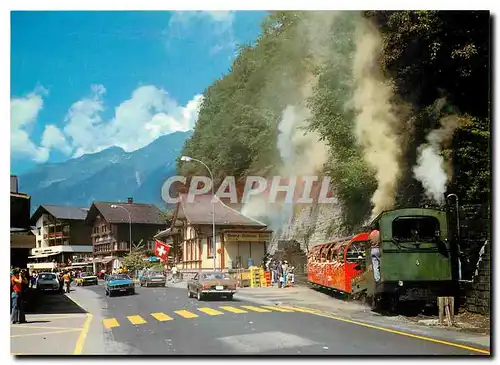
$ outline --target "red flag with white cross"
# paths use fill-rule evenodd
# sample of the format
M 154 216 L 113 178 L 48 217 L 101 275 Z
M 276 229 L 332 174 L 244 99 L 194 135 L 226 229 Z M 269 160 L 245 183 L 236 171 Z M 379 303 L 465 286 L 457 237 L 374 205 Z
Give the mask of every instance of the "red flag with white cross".
M 155 256 L 159 257 L 161 261 L 166 261 L 167 259 L 168 253 L 171 247 L 166 243 L 160 241 L 156 239 L 155 244 Z

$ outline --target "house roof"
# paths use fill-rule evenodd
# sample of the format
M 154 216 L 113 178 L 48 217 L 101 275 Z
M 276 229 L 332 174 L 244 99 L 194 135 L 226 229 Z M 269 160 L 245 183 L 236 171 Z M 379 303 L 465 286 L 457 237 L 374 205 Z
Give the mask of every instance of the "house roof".
M 99 202 L 95 201 L 92 205 L 87 216 L 86 222 L 91 223 L 99 213 L 108 223 L 129 223 L 129 215 L 127 211 L 129 212 L 132 223 L 137 224 L 155 224 L 165 226 L 166 222 L 161 216 L 161 211 L 155 206 L 151 204 L 126 203 L 114 202 Z M 117 208 L 112 208 L 112 204 L 118 206 Z
M 179 194 L 180 202 L 178 205 L 178 209 L 177 217 L 180 219 L 185 219 L 193 224 L 203 224 L 212 225 L 212 195 L 207 194 L 203 195 L 194 195 L 193 203 L 188 201 L 188 194 Z M 225 204 L 215 195 L 214 209 L 215 209 L 215 225 L 242 226 L 248 226 L 265 228 L 266 224 L 246 216 Z
M 88 208 L 69 206 L 45 205 L 40 205 L 32 216 L 31 219 L 32 224 L 35 224 L 36 222 L 43 213 L 47 213 L 59 219 L 76 220 L 85 220 L 88 212 Z

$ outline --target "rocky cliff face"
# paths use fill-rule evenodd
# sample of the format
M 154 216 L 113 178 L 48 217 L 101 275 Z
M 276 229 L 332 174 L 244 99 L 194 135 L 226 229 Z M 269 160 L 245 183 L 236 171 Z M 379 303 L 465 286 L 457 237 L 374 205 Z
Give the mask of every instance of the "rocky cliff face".
M 276 250 L 278 241 L 287 240 L 293 240 L 299 242 L 301 249 L 306 252 L 308 248 L 321 243 L 325 243 L 335 238 L 339 238 L 343 235 L 342 222 L 342 210 L 337 201 L 332 204 L 314 204 L 296 209 L 295 214 L 290 224 L 282 229 L 282 231 L 275 234 L 270 244 L 269 250 L 272 254 Z

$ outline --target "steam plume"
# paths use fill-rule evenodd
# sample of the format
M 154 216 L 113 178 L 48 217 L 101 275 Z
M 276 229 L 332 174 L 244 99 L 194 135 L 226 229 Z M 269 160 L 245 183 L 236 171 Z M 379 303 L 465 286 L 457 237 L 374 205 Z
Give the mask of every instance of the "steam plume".
M 447 146 L 451 141 L 454 133 L 462 119 L 456 115 L 450 115 L 440 119 L 440 127 L 430 132 L 427 137 L 427 143 L 421 145 L 418 149 L 417 165 L 413 168 L 413 172 L 416 179 L 421 182 L 424 188 L 426 196 L 439 204 L 444 204 L 444 195 L 446 191 L 447 184 L 451 179 L 451 170 L 445 165 L 445 161 L 440 152 L 442 148 Z
M 382 50 L 382 42 L 378 31 L 373 27 L 365 22 L 360 22 L 355 37 L 356 48 L 353 65 L 353 75 L 356 88 L 351 102 L 357 113 L 355 121 L 355 131 L 357 139 L 363 149 L 365 161 L 374 169 L 377 183 L 377 188 L 371 200 L 373 205 L 372 217 L 383 211 L 394 208 L 397 185 L 400 174 L 401 141 L 398 135 L 401 124 L 395 109 L 391 104 L 393 96 L 393 86 L 382 77 L 378 62 L 378 58 Z

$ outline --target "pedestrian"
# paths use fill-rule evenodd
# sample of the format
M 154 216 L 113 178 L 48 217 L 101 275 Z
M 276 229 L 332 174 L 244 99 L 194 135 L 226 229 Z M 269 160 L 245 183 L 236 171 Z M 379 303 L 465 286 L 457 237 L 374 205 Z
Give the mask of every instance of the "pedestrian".
M 286 260 L 283 262 L 282 269 L 283 283 L 283 287 L 284 289 L 287 285 L 288 277 L 288 262 Z
M 59 272 L 58 275 L 59 287 L 59 291 L 62 293 L 64 290 L 64 285 L 63 272 Z
M 294 278 L 294 274 L 295 268 L 294 266 L 291 266 L 288 271 L 288 275 L 290 283 L 290 286 L 293 286 L 295 282 Z
M 69 272 L 65 272 L 63 276 L 64 283 L 66 291 L 65 289 L 66 294 L 67 293 L 70 293 L 70 289 L 71 277 Z
M 280 260 L 278 263 L 276 268 L 278 280 L 278 288 L 281 288 L 283 284 L 283 262 Z
M 270 264 L 271 276 L 271 281 L 273 285 L 277 282 L 277 268 L 276 261 L 273 259 Z
M 375 229 L 370 233 L 369 238 L 371 242 L 371 256 L 373 269 L 373 273 L 375 282 L 381 281 L 380 280 L 380 231 L 377 229 Z
M 26 323 L 25 315 L 24 310 L 23 285 L 26 285 L 28 283 L 26 278 L 21 274 L 20 270 L 16 268 L 13 272 L 11 279 L 11 304 L 12 308 L 11 313 L 11 324 L 20 323 Z

